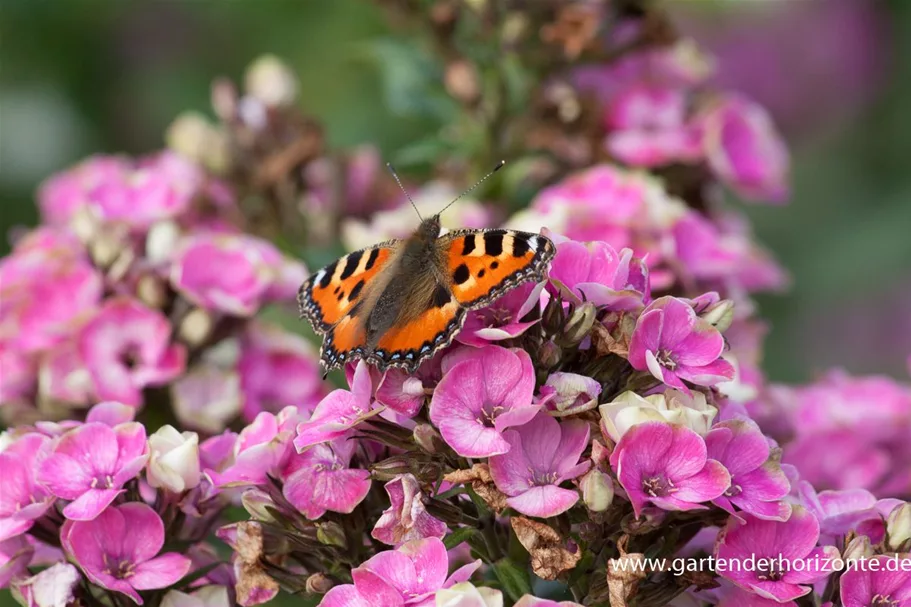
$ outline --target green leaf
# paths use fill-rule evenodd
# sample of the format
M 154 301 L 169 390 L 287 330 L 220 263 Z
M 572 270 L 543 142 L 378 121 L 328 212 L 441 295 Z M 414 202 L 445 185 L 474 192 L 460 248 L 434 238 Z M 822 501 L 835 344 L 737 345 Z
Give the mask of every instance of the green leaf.
M 532 592 L 531 585 L 527 569 L 520 567 L 513 561 L 508 558 L 504 558 L 494 563 L 493 569 L 503 589 L 514 602 L 524 595 Z
M 472 537 L 478 533 L 477 529 L 470 527 L 462 527 L 442 539 L 447 550 L 451 550 L 462 543 L 467 541 Z

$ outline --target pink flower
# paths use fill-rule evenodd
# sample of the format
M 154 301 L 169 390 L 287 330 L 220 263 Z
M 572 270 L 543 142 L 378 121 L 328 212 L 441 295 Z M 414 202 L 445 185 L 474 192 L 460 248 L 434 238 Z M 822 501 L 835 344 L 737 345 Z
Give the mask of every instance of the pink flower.
M 98 422 L 113 427 L 125 423 L 134 421 L 136 413 L 136 408 L 114 401 L 107 401 L 96 404 L 87 412 L 85 422 Z
M 244 418 L 250 422 L 261 411 L 276 413 L 285 407 L 292 405 L 309 412 L 325 395 L 317 355 L 309 343 L 301 337 L 272 326 L 254 324 L 248 328 L 241 343 L 241 354 L 238 367 L 244 402 L 243 407 Z
M 414 374 L 408 374 L 400 369 L 392 368 L 386 370 L 378 384 L 375 395 L 376 401 L 382 405 L 403 416 L 410 418 L 415 416 L 423 405 L 427 396 L 425 389 L 434 387 L 442 377 L 441 363 L 443 355 L 439 354 L 421 364 Z
M 52 176 L 42 183 L 37 194 L 38 205 L 43 223 L 54 225 L 65 225 L 69 223 L 77 211 L 86 205 L 88 197 L 88 193 L 101 183 L 110 182 L 118 178 L 129 170 L 129 163 L 124 157 L 96 155 L 88 158 L 67 170 Z
M 90 422 L 69 431 L 60 438 L 53 451 L 40 465 L 38 479 L 57 497 L 73 501 L 62 510 L 67 519 L 86 521 L 94 519 L 113 502 L 118 495 L 124 492 L 123 485 L 139 474 L 149 457 L 144 426 L 135 422 L 121 424 L 112 428 L 100 422 Z
M 14 537 L 27 531 L 51 506 L 55 498 L 36 479 L 37 468 L 47 455 L 50 448 L 51 439 L 41 434 L 35 433 L 27 433 L 17 438 L 15 442 L 0 453 L 0 521 L 0 541 Z
M 715 547 L 715 557 L 731 563 L 739 561 L 742 567 L 731 566 L 719 573 L 737 585 L 762 597 L 782 602 L 793 600 L 810 592 L 809 585 L 825 578 L 832 572 L 827 560 L 840 555 L 833 547 L 816 547 L 819 536 L 819 525 L 815 517 L 803 508 L 796 506 L 787 521 L 762 520 L 748 514 L 743 514 L 743 521 L 731 517 L 719 537 Z M 748 567 L 744 565 L 751 556 L 756 565 Z
M 720 497 L 730 486 L 731 477 L 722 464 L 707 457 L 706 445 L 700 436 L 686 427 L 654 421 L 637 424 L 626 432 L 611 454 L 610 463 L 620 483 L 626 491 L 637 517 L 648 502 L 665 510 L 685 510 L 706 509 L 702 504 Z
M 224 467 L 223 472 L 210 468 L 205 470 L 206 475 L 216 487 L 252 485 L 264 483 L 269 475 L 277 477 L 291 455 L 291 438 L 299 418 L 296 407 L 288 407 L 277 414 L 263 412 L 258 415 L 251 424 L 242 430 L 233 444 L 233 461 Z
M 448 567 L 448 556 L 443 542 L 437 538 L 427 538 L 408 542 L 393 550 L 378 553 L 352 571 L 353 583 L 334 587 L 323 597 L 319 607 L 372 607 L 380 605 L 393 605 L 423 607 L 431 607 L 435 604 L 434 593 L 441 588 L 448 588 L 467 579 L 481 566 L 481 561 L 477 560 L 462 567 L 447 577 Z
M 699 385 L 711 385 L 734 378 L 734 370 L 730 363 L 720 358 L 725 346 L 721 333 L 705 320 L 698 317 L 692 307 L 678 298 L 665 296 L 650 303 L 639 318 L 630 341 L 629 360 L 633 367 L 641 371 L 648 370 L 655 377 L 671 387 L 690 393 L 683 380 Z
M 26 607 L 65 607 L 72 604 L 74 600 L 74 591 L 79 585 L 81 578 L 78 570 L 73 565 L 63 562 L 59 562 L 33 576 L 14 581 L 12 588 L 15 597 Z
M 244 318 L 253 315 L 268 298 L 270 289 L 281 281 L 281 273 L 284 268 L 284 258 L 270 243 L 254 237 L 241 234 L 219 234 L 209 233 L 192 237 L 178 251 L 171 270 L 170 280 L 175 289 L 192 302 L 204 308 Z
M 33 558 L 35 551 L 34 547 L 27 541 L 24 535 L 0 541 L 0 589 L 8 587 L 12 581 L 19 579 L 28 575 L 28 567 Z
M 91 375 L 88 371 L 79 353 L 77 339 L 69 339 L 55 347 L 42 356 L 38 372 L 39 392 L 42 397 L 52 399 L 57 402 L 78 406 L 86 404 L 94 400 L 95 388 Z
M 224 370 L 219 365 L 204 362 L 195 366 L 184 375 L 175 380 L 171 385 L 172 403 L 175 415 L 182 425 L 210 433 L 220 432 L 240 413 L 242 397 L 239 374 L 235 371 Z
M 502 434 L 508 427 L 521 425 L 531 420 L 541 407 L 532 403 L 534 388 L 534 370 L 528 354 L 520 350 L 510 350 L 496 346 L 488 346 L 480 349 L 457 354 L 452 360 L 457 361 L 448 368 L 444 360 L 444 376 L 434 392 L 430 406 L 430 419 L 439 429 L 444 439 L 456 452 L 465 457 L 486 457 L 507 452 L 511 447 Z
M 354 375 L 350 383 L 351 391 L 339 389 L 332 392 L 320 401 L 307 421 L 303 422 L 298 426 L 294 446 L 299 452 L 313 445 L 346 435 L 356 425 L 371 415 L 373 385 L 370 374 L 370 368 L 364 361 L 359 361 Z
M 573 297 L 600 305 L 605 305 L 614 310 L 630 311 L 642 306 L 649 295 L 648 268 L 642 260 L 634 257 L 632 249 L 624 248 L 618 253 L 606 242 L 597 241 L 584 244 L 552 235 L 557 245 L 557 251 L 548 276 Z
M 839 539 L 853 531 L 866 535 L 874 542 L 879 541 L 884 531 L 883 518 L 877 508 L 878 502 L 875 496 L 865 489 L 828 490 L 817 493 L 809 482 L 802 480 L 799 484 L 799 495 L 803 506 L 817 518 L 820 526 L 821 544 L 837 545 Z
M 877 561 L 875 571 L 873 566 L 851 568 L 843 573 L 839 581 L 841 603 L 842 607 L 864 607 L 873 606 L 894 607 L 911 607 L 911 572 L 908 568 L 909 557 L 905 555 L 898 564 L 899 571 L 893 571 L 896 567 L 885 562 L 894 559 L 890 556 L 879 555 L 872 558 Z
M 579 493 L 574 489 L 563 489 L 560 485 L 585 473 L 592 464 L 588 459 L 579 464 L 579 459 L 588 444 L 589 434 L 588 424 L 580 420 L 571 420 L 561 424 L 547 413 L 539 412 L 532 420 L 517 428 L 507 430 L 503 435 L 511 448 L 504 454 L 491 456 L 489 460 L 490 471 L 497 488 L 508 496 L 507 504 L 524 515 L 546 518 L 558 515 L 571 508 L 579 500 Z
M 521 320 L 540 305 L 540 295 L 545 283 L 531 284 L 526 283 L 511 290 L 486 307 L 469 313 L 462 330 L 456 339 L 461 343 L 478 347 L 482 347 L 490 343 L 515 338 L 537 323 L 541 319 L 537 318 L 527 321 Z
M 731 486 L 713 502 L 728 512 L 734 513 L 734 506 L 759 518 L 774 520 L 787 520 L 791 511 L 790 505 L 781 500 L 790 493 L 790 483 L 778 463 L 770 458 L 770 449 L 768 441 L 754 421 L 723 421 L 715 425 L 705 438 L 708 457 L 723 464 L 731 476 Z
M 689 210 L 673 225 L 673 231 L 676 257 L 690 276 L 703 280 L 715 280 L 729 278 L 737 272 L 739 260 L 739 251 L 747 242 L 745 237 L 724 237 L 718 226 L 709 219 L 696 211 Z
M 101 400 L 115 400 L 136 407 L 142 404 L 142 389 L 148 386 L 157 386 L 168 382 L 183 372 L 186 362 L 186 351 L 182 345 L 171 343 L 171 327 L 167 319 L 160 313 L 147 308 L 137 301 L 124 297 L 116 297 L 106 301 L 91 320 L 81 330 L 78 337 L 79 352 L 93 378 L 97 395 Z
M 628 88 L 613 99 L 607 110 L 605 121 L 609 132 L 606 142 L 607 149 L 616 158 L 629 165 L 644 167 L 655 167 L 676 161 L 689 162 L 700 159 L 702 153 L 699 129 L 686 124 L 687 100 L 683 89 L 642 84 Z
M 391 502 L 390 507 L 382 513 L 371 534 L 376 539 L 389 545 L 398 546 L 408 541 L 432 537 L 443 538 L 448 530 L 447 525 L 427 512 L 423 501 L 424 497 L 417 479 L 411 474 L 400 475 L 386 483 L 384 487 Z
M 748 199 L 775 202 L 784 202 L 788 196 L 788 186 L 789 158 L 787 149 L 767 112 L 759 105 L 741 96 L 729 94 L 716 100 L 697 118 L 703 133 L 702 143 L 709 166 L 716 176 L 730 186 L 739 194 Z
M 87 193 L 88 205 L 104 222 L 121 222 L 135 228 L 144 229 L 161 220 L 176 217 L 186 210 L 202 184 L 203 175 L 198 167 L 176 154 L 165 152 L 157 156 L 143 160 L 126 171 L 106 171 Z
M 371 483 L 369 470 L 348 468 L 358 443 L 344 438 L 339 438 L 329 442 L 323 442 L 299 454 L 292 455 L 282 475 L 285 480 L 283 490 L 285 498 L 310 520 L 320 518 L 326 511 L 349 513 L 363 500 L 370 488 Z
M 65 550 L 93 583 L 107 589 L 125 594 L 140 605 L 144 602 L 137 591 L 164 588 L 173 584 L 186 575 L 192 565 L 189 558 L 173 552 L 157 556 L 164 543 L 165 535 L 162 520 L 149 506 L 141 503 L 127 503 L 107 509 L 92 521 L 68 521 L 61 532 L 61 540 Z

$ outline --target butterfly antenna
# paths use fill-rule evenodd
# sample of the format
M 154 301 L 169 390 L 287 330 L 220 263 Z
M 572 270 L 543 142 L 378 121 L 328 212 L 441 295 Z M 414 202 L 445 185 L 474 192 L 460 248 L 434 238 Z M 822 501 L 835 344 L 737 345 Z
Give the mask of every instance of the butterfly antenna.
M 453 204 L 472 191 L 492 175 L 505 166 L 505 160 L 500 160 L 496 166 L 488 173 L 479 180 L 473 185 L 467 189 L 444 207 L 444 208 L 436 214 L 440 215 Z
M 391 163 L 387 162 L 386 166 L 389 171 L 406 197 L 413 207 L 418 215 L 419 219 L 423 220 L 419 211 L 416 205 L 403 185 L 396 171 Z

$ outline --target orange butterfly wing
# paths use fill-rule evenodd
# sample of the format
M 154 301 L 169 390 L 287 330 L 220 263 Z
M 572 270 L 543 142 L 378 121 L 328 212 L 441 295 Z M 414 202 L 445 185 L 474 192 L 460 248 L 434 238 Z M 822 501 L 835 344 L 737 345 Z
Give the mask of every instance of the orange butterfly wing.
M 438 285 L 430 307 L 407 325 L 390 329 L 381 338 L 370 360 L 381 367 L 394 366 L 413 372 L 421 362 L 439 350 L 449 345 L 462 326 L 468 310 L 484 307 L 515 286 L 529 280 L 543 280 L 548 266 L 555 253 L 554 244 L 547 238 L 540 235 L 509 230 L 496 229 L 492 230 L 461 230 L 444 235 L 437 242 L 443 251 L 444 269 L 451 278 L 448 286 Z

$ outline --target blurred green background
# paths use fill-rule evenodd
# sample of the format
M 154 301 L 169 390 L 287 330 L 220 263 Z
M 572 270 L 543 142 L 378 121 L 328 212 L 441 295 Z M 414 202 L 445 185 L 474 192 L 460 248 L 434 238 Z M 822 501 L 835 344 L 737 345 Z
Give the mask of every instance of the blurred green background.
M 904 378 L 911 345 L 911 44 L 911 2 L 860 0 L 746 0 L 719 2 L 668 1 L 684 29 L 719 54 L 719 83 L 738 87 L 769 105 L 786 134 L 794 154 L 794 195 L 789 207 L 748 207 L 758 235 L 792 273 L 794 285 L 787 294 L 760 297 L 761 312 L 771 323 L 765 365 L 772 380 L 802 381 L 835 364 L 857 373 L 886 372 Z M 43 178 L 93 152 L 140 154 L 162 146 L 164 128 L 184 109 L 208 112 L 209 83 L 217 75 L 239 80 L 247 63 L 266 51 L 286 59 L 300 75 L 304 108 L 324 120 L 331 143 L 342 146 L 371 142 L 387 155 L 441 127 L 426 118 L 411 117 L 390 106 L 383 87 L 407 81 L 409 65 L 394 53 L 374 54 L 376 40 L 401 38 L 407 33 L 391 28 L 378 8 L 365 0 L 148 1 L 144 2 L 4 0 L 0 13 L 3 40 L 0 88 L 0 232 L 36 223 L 33 192 Z

